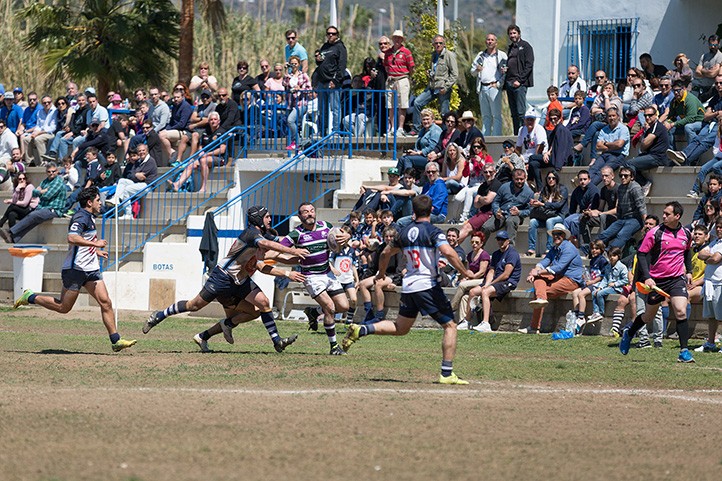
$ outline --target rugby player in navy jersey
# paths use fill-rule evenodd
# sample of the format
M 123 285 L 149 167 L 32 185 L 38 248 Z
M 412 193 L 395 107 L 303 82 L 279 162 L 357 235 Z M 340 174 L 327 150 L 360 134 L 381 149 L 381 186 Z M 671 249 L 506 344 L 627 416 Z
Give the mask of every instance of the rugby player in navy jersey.
M 135 345 L 136 340 L 122 339 L 116 328 L 112 303 L 100 271 L 99 257 L 108 258 L 108 252 L 101 250 L 107 246 L 107 240 L 98 239 L 94 216 L 100 215 L 101 209 L 100 195 L 97 187 L 90 187 L 82 190 L 77 199 L 81 208 L 73 216 L 70 222 L 67 240 L 69 245 L 68 253 L 62 267 L 61 275 L 63 286 L 60 298 L 38 295 L 27 289 L 14 303 L 15 309 L 23 305 L 36 304 L 55 312 L 66 314 L 73 308 L 82 286 L 100 305 L 102 320 L 108 332 L 114 353 Z
M 224 307 L 226 318 L 210 329 L 194 336 L 194 340 L 205 353 L 209 350 L 207 340 L 214 335 L 223 332 L 226 341 L 230 343 L 234 342 L 231 330 L 235 325 L 252 320 L 260 316 L 277 352 L 281 352 L 296 340 L 296 335 L 286 338 L 281 338 L 278 333 L 269 299 L 250 277 L 257 271 L 276 276 L 285 276 L 294 281 L 301 282 L 305 280 L 305 276 L 298 272 L 290 270 L 286 271 L 267 264 L 260 260 L 266 251 L 277 252 L 292 255 L 295 260 L 304 258 L 309 255 L 308 250 L 288 247 L 264 237 L 271 224 L 271 216 L 264 206 L 251 206 L 247 212 L 247 228 L 240 233 L 225 257 L 215 266 L 200 293 L 194 299 L 178 301 L 163 310 L 152 313 L 142 328 L 144 335 L 167 317 L 184 312 L 196 312 L 216 299 Z
M 466 269 L 453 248 L 448 243 L 443 231 L 431 224 L 432 199 L 425 195 L 415 197 L 412 203 L 415 221 L 402 229 L 396 241 L 387 246 L 382 253 L 376 278 L 380 280 L 385 279 L 387 266 L 392 255 L 402 251 L 407 259 L 407 273 L 403 279 L 402 291 L 398 317 L 395 321 L 385 320 L 369 325 L 351 324 L 342 343 L 343 350 L 348 351 L 352 345 L 362 337 L 370 334 L 402 336 L 407 334 L 417 318 L 419 312 L 430 316 L 443 327 L 441 375 L 438 382 L 442 384 L 469 384 L 453 373 L 453 361 L 456 349 L 457 330 L 451 305 L 438 282 L 438 260 L 441 254 L 448 260 L 450 264 L 466 277 L 473 277 L 473 273 Z

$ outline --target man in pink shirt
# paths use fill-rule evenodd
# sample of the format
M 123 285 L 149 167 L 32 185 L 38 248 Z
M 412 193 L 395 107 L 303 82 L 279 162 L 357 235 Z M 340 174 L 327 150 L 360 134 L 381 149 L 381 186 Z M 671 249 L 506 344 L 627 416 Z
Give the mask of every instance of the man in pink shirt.
M 390 133 L 397 129 L 397 135 L 406 135 L 403 130 L 410 99 L 410 78 L 413 74 L 415 65 L 411 51 L 403 45 L 404 39 L 404 33 L 400 30 L 395 30 L 392 35 L 393 47 L 388 50 L 384 51 L 384 66 L 387 76 L 386 86 L 387 90 L 393 90 L 397 91 L 398 123 L 394 117 L 394 100 L 392 95 L 387 98 L 387 107 L 389 114 Z
M 695 362 L 687 346 L 690 334 L 687 319 L 688 292 L 687 287 L 692 281 L 691 249 L 692 235 L 680 222 L 684 209 L 678 201 L 666 203 L 662 217 L 662 224 L 648 231 L 638 251 L 638 268 L 639 280 L 651 288 L 658 287 L 670 296 L 670 306 L 677 320 L 677 332 L 679 336 L 680 346 L 679 362 L 690 363 Z M 636 317 L 631 327 L 624 329 L 619 347 L 622 354 L 626 355 L 629 351 L 631 340 L 637 331 L 648 322 L 652 321 L 664 297 L 656 291 L 652 291 L 647 297 L 645 312 Z

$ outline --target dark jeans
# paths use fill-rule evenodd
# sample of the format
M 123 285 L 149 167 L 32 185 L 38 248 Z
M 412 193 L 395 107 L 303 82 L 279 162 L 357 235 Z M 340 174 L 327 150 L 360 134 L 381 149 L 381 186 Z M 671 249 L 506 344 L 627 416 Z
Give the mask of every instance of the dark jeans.
M 530 156 L 528 164 L 529 177 L 533 178 L 535 185 L 535 191 L 537 192 L 541 190 L 544 185 L 542 178 L 542 169 L 549 168 L 556 170 L 552 164 L 544 162 L 543 155 L 541 154 L 534 154 Z
M 6 211 L 0 220 L 0 227 L 4 226 L 5 222 L 7 222 L 11 228 L 20 220 L 27 216 L 32 210 L 30 207 L 26 207 L 20 206 L 16 204 L 9 204 Z
M 402 217 L 412 216 L 412 197 L 395 197 L 390 209 L 394 215 L 394 219 L 398 221 Z
M 629 239 L 631 239 L 634 234 L 642 228 L 642 224 L 639 219 L 633 218 L 627 219 L 618 219 L 614 222 L 598 236 L 598 239 L 603 241 L 607 247 L 618 247 L 622 250 Z
M 415 98 L 413 106 L 413 121 L 414 129 L 418 132 L 421 128 L 421 112 L 427 104 L 428 105 L 434 98 L 438 99 L 440 111 L 442 115 L 449 111 L 450 107 L 451 89 L 442 94 L 431 90 L 432 89 L 427 88 Z
M 581 249 L 585 249 L 588 254 L 588 245 L 592 242 L 591 233 L 591 229 L 594 227 L 600 227 L 600 233 L 606 229 L 616 220 L 616 216 L 609 214 L 601 214 L 599 217 L 579 216 L 579 234 Z
M 661 158 L 650 155 L 642 155 L 628 161 L 627 160 L 627 165 L 635 168 L 636 173 L 635 175 L 635 179 L 642 187 L 651 181 L 642 172 L 659 167 L 669 165 L 669 160 L 665 157 Z
M 501 230 L 506 230 L 509 236 L 511 243 L 515 244 L 518 227 L 521 223 L 521 219 L 519 216 L 509 215 L 502 216 L 502 219 L 498 219 L 494 214 L 482 225 L 482 232 L 484 233 L 486 240 L 490 238 L 491 233 Z
M 45 208 L 40 208 L 34 210 L 12 227 L 10 231 L 14 242 L 18 242 L 23 237 L 31 230 L 45 221 L 59 217 L 53 210 Z
M 428 157 L 421 155 L 409 155 L 405 156 L 402 156 L 397 163 L 397 167 L 402 174 L 408 168 L 412 167 L 418 170 L 423 174 L 425 167 L 428 162 Z
M 526 97 L 527 91 L 527 87 L 521 86 L 515 88 L 507 83 L 506 88 L 509 106 L 513 123 L 514 135 L 517 135 L 522 125 L 527 106 Z
M 596 145 L 599 133 L 608 123 L 594 120 L 585 133 L 583 138 L 581 141 L 582 146 L 585 147 L 591 143 L 592 145 L 590 149 L 590 158 L 594 160 L 597 156 Z
M 717 130 L 717 124 L 715 121 L 714 126 L 711 130 L 709 124 L 704 125 L 697 135 L 691 138 L 689 143 L 683 151 L 686 158 L 684 165 L 692 165 L 696 163 L 700 156 L 712 147 L 716 138 Z
M 626 164 L 626 156 L 622 153 L 605 152 L 596 159 L 594 165 L 590 166 L 589 171 L 591 181 L 594 185 L 598 185 L 602 180 L 601 173 L 601 169 L 606 166 L 615 171 Z

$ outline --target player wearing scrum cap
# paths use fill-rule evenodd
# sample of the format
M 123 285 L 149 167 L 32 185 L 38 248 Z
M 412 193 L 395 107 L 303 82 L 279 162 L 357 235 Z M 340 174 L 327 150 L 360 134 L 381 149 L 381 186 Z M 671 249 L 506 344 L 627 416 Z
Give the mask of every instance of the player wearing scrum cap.
M 265 251 L 273 251 L 286 254 L 302 259 L 309 255 L 308 250 L 288 247 L 264 237 L 270 229 L 271 216 L 264 206 L 251 206 L 247 212 L 247 228 L 240 233 L 225 257 L 213 268 L 208 279 L 198 295 L 190 300 L 181 300 L 160 311 L 152 313 L 142 328 L 144 335 L 167 317 L 184 312 L 196 312 L 216 299 L 224 307 L 226 318 L 208 330 L 194 336 L 194 340 L 204 352 L 208 350 L 207 342 L 210 337 L 221 332 L 229 343 L 233 343 L 231 329 L 237 324 L 250 321 L 260 316 L 273 342 L 277 352 L 281 352 L 296 340 L 296 335 L 286 338 L 280 338 L 273 316 L 270 301 L 250 277 L 257 271 L 276 276 L 285 276 L 294 281 L 301 282 L 305 280 L 305 276 L 295 271 L 287 271 L 265 264 L 262 260 Z

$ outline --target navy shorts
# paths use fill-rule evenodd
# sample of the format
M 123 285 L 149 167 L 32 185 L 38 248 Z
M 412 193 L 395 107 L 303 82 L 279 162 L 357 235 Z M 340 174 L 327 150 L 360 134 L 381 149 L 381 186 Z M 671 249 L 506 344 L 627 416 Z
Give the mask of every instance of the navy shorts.
M 496 295 L 496 299 L 501 300 L 510 292 L 514 290 L 517 286 L 510 282 L 499 282 L 491 285 L 495 289 Z
M 355 283 L 353 282 L 349 282 L 351 283 L 343 283 L 341 284 L 344 291 L 347 290 L 354 288 L 355 288 Z
M 88 272 L 75 269 L 62 269 L 61 275 L 63 286 L 66 290 L 73 291 L 79 291 L 86 283 L 98 281 L 102 280 L 102 273 L 98 270 Z
M 663 290 L 672 297 L 683 297 L 688 298 L 687 283 L 686 276 L 676 276 L 678 277 L 673 277 L 654 279 L 656 286 Z M 654 305 L 662 303 L 665 299 L 662 295 L 654 291 L 647 295 L 647 304 Z
M 443 325 L 453 320 L 454 316 L 453 310 L 451 304 L 440 285 L 436 285 L 430 289 L 413 293 L 402 293 L 400 301 L 399 316 L 415 319 L 419 312 L 423 314 L 431 317 L 438 323 Z
M 212 271 L 208 279 L 200 292 L 200 297 L 209 303 L 216 299 L 223 307 L 230 308 L 234 308 L 242 301 L 254 290 L 259 288 L 252 279 L 248 276 L 239 286 L 232 277 L 216 266 Z

